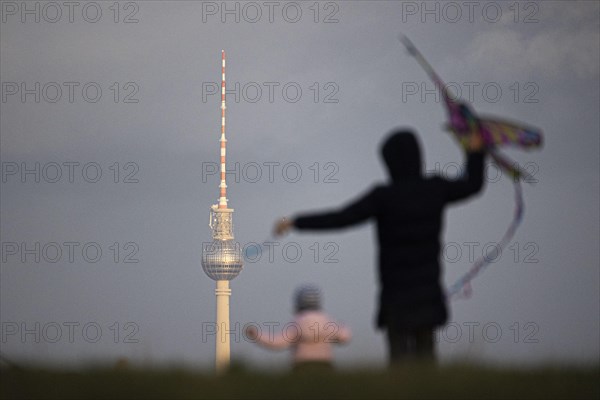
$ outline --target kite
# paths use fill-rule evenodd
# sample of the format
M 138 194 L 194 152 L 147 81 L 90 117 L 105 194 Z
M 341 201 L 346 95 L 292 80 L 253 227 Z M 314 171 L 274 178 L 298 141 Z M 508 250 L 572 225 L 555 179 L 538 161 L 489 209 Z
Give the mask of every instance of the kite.
M 476 115 L 467 103 L 453 99 L 447 87 L 424 57 L 406 36 L 400 34 L 400 39 L 410 55 L 416 59 L 440 91 L 445 104 L 448 116 L 448 122 L 445 127 L 455 135 L 461 145 L 466 149 L 471 132 L 477 132 L 481 135 L 485 150 L 502 170 L 506 171 L 513 179 L 515 190 L 515 209 L 512 221 L 496 248 L 496 256 L 487 254 L 477 259 L 470 269 L 447 289 L 447 297 L 451 298 L 464 297 L 468 298 L 472 294 L 471 281 L 497 257 L 497 253 L 502 251 L 511 240 L 523 218 L 524 204 L 520 180 L 525 179 L 529 182 L 533 182 L 532 176 L 515 162 L 499 152 L 498 147 L 505 146 L 512 146 L 527 150 L 542 146 L 542 132 L 538 129 L 496 118 Z

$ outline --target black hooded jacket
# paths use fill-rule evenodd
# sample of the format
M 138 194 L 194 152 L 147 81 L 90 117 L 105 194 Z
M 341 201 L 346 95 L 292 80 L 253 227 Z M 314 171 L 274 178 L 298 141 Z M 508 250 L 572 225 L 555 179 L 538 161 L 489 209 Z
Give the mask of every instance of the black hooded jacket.
M 391 176 L 391 183 L 375 187 L 359 199 L 339 210 L 319 214 L 301 215 L 294 218 L 294 227 L 304 230 L 316 230 L 342 228 L 357 224 L 372 218 L 376 218 L 379 247 L 379 276 L 381 288 L 377 325 L 382 328 L 393 321 L 394 326 L 405 329 L 431 328 L 444 324 L 447 319 L 445 295 L 440 283 L 440 236 L 444 206 L 448 204 L 468 197 L 478 192 L 483 187 L 483 153 L 467 153 L 467 175 L 462 179 L 451 181 L 439 177 L 423 178 L 421 171 L 421 159 L 419 145 L 412 132 L 401 131 L 394 134 L 387 140 L 382 148 L 382 155 Z

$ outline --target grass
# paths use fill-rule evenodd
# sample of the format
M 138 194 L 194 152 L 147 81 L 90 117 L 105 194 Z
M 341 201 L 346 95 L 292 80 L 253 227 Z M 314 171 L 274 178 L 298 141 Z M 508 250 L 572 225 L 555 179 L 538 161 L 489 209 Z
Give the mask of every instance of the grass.
M 131 398 L 160 399 L 206 399 L 227 398 L 293 399 L 345 398 L 354 399 L 366 398 L 409 399 L 419 398 L 436 399 L 506 399 L 600 399 L 600 371 L 599 367 L 579 368 L 560 368 L 554 367 L 523 369 L 493 368 L 474 365 L 456 365 L 437 367 L 426 365 L 407 365 L 390 370 L 359 370 L 343 372 L 304 371 L 296 373 L 274 374 L 252 372 L 242 366 L 235 366 L 228 374 L 217 377 L 207 372 L 182 369 L 135 369 L 93 368 L 74 371 L 63 370 L 3 368 L 0 372 L 0 399 L 30 399 L 35 398 L 64 399 Z

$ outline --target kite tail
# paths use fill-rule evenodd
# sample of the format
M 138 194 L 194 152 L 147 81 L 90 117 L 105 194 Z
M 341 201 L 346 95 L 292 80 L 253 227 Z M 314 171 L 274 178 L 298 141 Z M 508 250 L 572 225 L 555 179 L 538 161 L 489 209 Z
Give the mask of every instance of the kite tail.
M 524 212 L 524 202 L 520 180 L 514 180 L 515 196 L 515 206 L 513 219 L 507 230 L 498 244 L 494 253 L 483 255 L 475 261 L 471 268 L 452 285 L 447 289 L 446 298 L 451 299 L 468 298 L 472 295 L 471 281 L 489 265 L 493 261 L 499 256 L 504 248 L 509 244 L 522 220 Z

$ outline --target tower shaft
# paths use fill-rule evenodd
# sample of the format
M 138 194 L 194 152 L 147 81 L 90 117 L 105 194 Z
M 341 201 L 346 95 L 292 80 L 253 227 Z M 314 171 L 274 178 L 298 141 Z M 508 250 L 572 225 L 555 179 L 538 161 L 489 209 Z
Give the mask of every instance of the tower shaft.
M 229 304 L 231 293 L 231 289 L 229 289 L 229 281 L 225 280 L 218 280 L 216 283 L 216 288 L 215 292 L 216 298 L 216 323 L 217 327 L 215 359 L 216 370 L 217 374 L 226 371 L 229 366 L 230 360 L 230 344 L 229 340 L 230 332 Z

